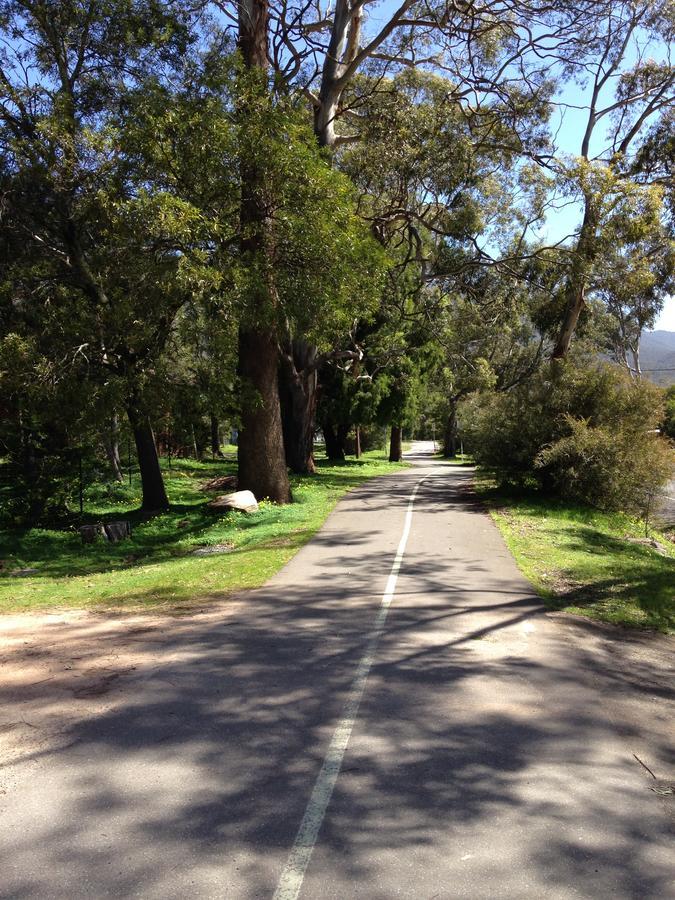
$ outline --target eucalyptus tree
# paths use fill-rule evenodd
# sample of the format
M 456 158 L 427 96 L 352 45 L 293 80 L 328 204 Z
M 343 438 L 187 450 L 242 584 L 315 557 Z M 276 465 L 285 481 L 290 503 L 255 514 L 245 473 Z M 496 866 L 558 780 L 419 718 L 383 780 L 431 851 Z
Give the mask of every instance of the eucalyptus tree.
M 675 286 L 675 243 L 662 231 L 660 235 L 654 230 L 651 243 L 642 242 L 632 247 L 621 247 L 603 257 L 603 276 L 593 296 L 599 299 L 604 318 L 607 346 L 616 360 L 636 378 L 641 378 L 640 346 L 643 330 L 653 328 L 666 299 L 672 292 Z
M 355 79 L 362 74 L 373 76 L 372 89 L 377 91 L 377 79 L 412 69 L 424 69 L 444 75 L 452 86 L 447 100 L 462 103 L 471 110 L 487 109 L 495 98 L 520 102 L 526 94 L 538 94 L 548 80 L 552 62 L 576 52 L 580 39 L 585 43 L 600 14 L 611 5 L 595 0 L 580 0 L 574 4 L 554 3 L 549 0 L 493 0 L 463 5 L 441 0 L 426 2 L 403 0 L 393 6 L 381 0 L 339 0 L 333 5 L 314 0 L 289 3 L 278 0 L 247 0 L 242 4 L 227 0 L 212 0 L 227 26 L 236 29 L 244 58 L 270 71 L 276 88 L 301 91 L 312 108 L 316 138 L 321 146 L 333 147 L 360 139 L 360 109 L 347 98 Z
M 437 319 L 437 359 L 433 382 L 442 399 L 437 405 L 442 418 L 443 450 L 445 456 L 454 457 L 457 451 L 458 413 L 462 400 L 474 392 L 508 391 L 534 375 L 544 360 L 547 340 L 537 329 L 533 321 L 538 306 L 549 299 L 524 279 L 518 279 L 503 271 L 479 269 L 467 274 L 461 294 L 455 280 L 451 288 L 456 293 L 445 298 Z
M 243 395 L 239 449 L 239 483 L 280 503 L 289 500 L 286 458 L 298 469 L 311 471 L 312 429 L 303 428 L 316 401 L 312 393 L 295 384 L 299 356 L 294 337 L 300 333 L 311 346 L 311 353 L 303 361 L 303 380 L 307 381 L 332 351 L 332 336 L 348 332 L 355 315 L 367 313 L 378 293 L 384 262 L 380 249 L 355 211 L 354 192 L 347 178 L 330 167 L 324 159 L 303 116 L 283 101 L 270 105 L 268 95 L 257 93 L 265 115 L 249 104 L 239 119 L 242 160 L 255 172 L 256 186 L 251 185 L 249 169 L 242 176 L 242 201 L 249 204 L 241 214 L 240 277 L 241 322 L 239 348 L 239 366 Z M 279 365 L 292 386 L 301 388 L 284 398 L 289 422 L 297 424 L 284 446 L 278 380 Z
M 311 432 L 318 362 L 326 357 L 283 313 L 274 266 L 270 264 L 276 246 L 273 196 L 274 172 L 266 172 L 267 160 L 283 149 L 273 142 L 278 135 L 287 143 L 283 116 L 274 118 L 279 98 L 303 94 L 312 106 L 317 144 L 331 148 L 333 160 L 342 166 L 343 148 L 357 148 L 367 142 L 372 111 L 391 88 L 391 76 L 425 69 L 440 77 L 435 104 L 443 117 L 466 131 L 471 149 L 492 154 L 494 169 L 523 156 L 551 168 L 571 190 L 601 198 L 611 193 L 606 171 L 577 161 L 555 160 L 548 135 L 534 124 L 557 102 L 552 77 L 569 78 L 595 67 L 596 76 L 589 118 L 592 133 L 598 122 L 616 111 L 638 111 L 629 127 L 625 115 L 616 127 L 633 140 L 656 112 L 667 107 L 667 66 L 660 75 L 640 58 L 633 71 L 635 90 L 625 72 L 613 105 L 599 108 L 603 91 L 621 70 L 630 41 L 667 26 L 665 13 L 636 13 L 630 25 L 631 6 L 597 2 L 566 4 L 530 3 L 473 4 L 465 10 L 449 4 L 403 3 L 393 10 L 375 2 L 339 2 L 333 10 L 310 4 L 289 5 L 253 0 L 235 6 L 223 1 L 217 5 L 233 24 L 245 69 L 254 76 L 256 95 L 246 94 L 238 106 L 242 128 L 263 111 L 267 128 L 265 141 L 253 125 L 254 142 L 243 142 L 241 232 L 244 259 L 263 261 L 264 276 L 256 279 L 245 303 L 239 360 L 244 384 L 252 386 L 245 406 L 240 462 L 246 484 L 281 500 L 289 498 L 281 450 L 280 423 L 285 422 L 284 456 L 299 470 L 311 470 Z M 387 191 L 377 211 L 361 206 L 382 242 L 405 240 L 410 250 L 406 263 L 430 271 L 429 247 L 447 240 L 444 223 L 438 230 L 434 218 L 472 195 L 463 190 L 460 197 L 441 184 L 429 203 L 429 180 L 421 177 L 402 210 L 395 192 Z M 617 234 L 620 225 L 634 234 L 638 221 L 647 229 L 657 207 L 656 193 L 633 190 L 634 182 L 597 213 L 604 235 Z M 561 292 L 563 332 L 570 333 L 570 302 L 575 292 L 593 227 L 592 215 L 569 254 L 568 278 Z M 534 176 L 523 168 L 516 179 L 491 179 L 506 194 Z M 350 347 L 348 330 L 344 343 L 324 352 L 358 355 L 358 348 Z M 456 146 L 446 148 L 445 170 L 463 159 Z M 275 360 L 280 362 L 284 417 L 274 397 L 279 376 Z M 485 258 L 484 247 L 474 226 L 471 238 L 478 258 Z M 349 172 L 356 181 L 363 176 L 357 163 Z M 385 152 L 378 161 L 384 170 L 392 162 Z M 473 172 L 475 180 L 486 181 L 485 169 Z M 255 158 L 258 147 L 266 147 L 267 159 Z M 594 259 L 601 254 L 602 241 L 595 241 Z M 475 214 L 477 206 L 470 203 L 462 212 Z M 494 224 L 503 226 L 504 217 L 494 213 Z M 423 169 L 421 153 L 413 163 Z M 390 139 L 394 157 L 398 145 Z M 561 337 L 554 352 L 560 355 Z
M 317 145 L 333 149 L 362 140 L 362 98 L 350 99 L 349 94 L 358 76 L 367 74 L 371 92 L 377 92 L 380 81 L 406 69 L 424 68 L 447 73 L 449 84 L 446 102 L 459 105 L 474 115 L 488 109 L 495 98 L 503 105 L 521 105 L 524 97 L 538 97 L 546 88 L 550 61 L 571 47 L 597 14 L 598 0 L 581 0 L 572 5 L 530 0 L 504 0 L 461 7 L 449 2 L 427 3 L 405 0 L 393 8 L 378 0 L 341 0 L 332 8 L 319 2 L 286 3 L 267 0 L 213 0 L 225 27 L 234 31 L 245 70 L 254 74 L 260 93 L 253 107 L 248 101 L 238 107 L 243 118 L 262 103 L 271 109 L 279 95 L 304 96 L 311 107 Z M 264 311 L 276 305 L 269 265 L 266 276 L 258 280 L 258 294 L 250 297 L 249 315 L 241 332 L 240 362 L 243 381 L 251 386 L 253 400 L 244 405 L 240 462 L 245 484 L 282 501 L 290 494 L 282 460 L 281 415 L 274 394 L 280 341 L 285 344 L 281 369 L 286 410 L 306 411 L 298 427 L 293 414 L 287 415 L 287 437 L 292 431 L 291 448 L 306 445 L 315 391 L 317 350 L 298 333 L 278 335 Z M 241 164 L 243 254 L 260 256 L 271 252 L 274 244 L 271 218 L 265 215 L 264 171 L 252 156 Z M 311 461 L 306 454 L 299 467 L 311 470 Z M 335 353 L 349 352 L 337 346 Z
M 545 163 L 558 183 L 565 202 L 578 204 L 582 216 L 570 246 L 563 251 L 566 274 L 561 293 L 562 307 L 561 324 L 552 354 L 555 359 L 567 355 L 578 320 L 595 281 L 601 276 L 605 255 L 621 244 L 630 246 L 658 232 L 663 215 L 663 186 L 673 180 L 656 161 L 655 147 L 663 143 L 665 123 L 671 120 L 675 99 L 675 71 L 669 51 L 675 31 L 672 3 L 667 0 L 631 0 L 608 6 L 582 52 L 565 62 L 567 71 L 580 83 L 581 99 L 575 99 L 576 113 L 584 119 L 575 153 L 553 152 Z M 558 95 L 552 102 L 564 109 L 566 101 Z M 568 136 L 570 130 L 562 124 L 560 131 Z
M 144 390 L 147 372 L 165 347 L 177 313 L 190 296 L 216 288 L 207 259 L 211 225 L 195 206 L 135 176 L 123 149 L 130 108 L 127 102 L 139 85 L 166 80 L 181 65 L 192 39 L 186 18 L 170 4 L 159 5 L 151 0 L 112 0 L 58 4 L 32 0 L 8 0 L 0 5 L 0 19 L 5 37 L 0 54 L 0 143 L 5 163 L 4 224 L 26 248 L 10 263 L 6 287 L 34 308 L 28 313 L 51 339 L 51 358 L 57 352 L 77 366 L 119 383 L 119 399 L 126 409 L 138 451 L 145 511 L 168 506 Z
M 401 426 L 414 418 L 415 400 L 435 344 L 445 362 L 435 361 L 436 382 L 440 371 L 447 398 L 444 405 L 450 433 L 454 435 L 456 408 L 461 396 L 484 385 L 474 351 L 477 345 L 485 355 L 500 328 L 518 317 L 507 290 L 495 290 L 498 283 L 507 284 L 521 296 L 515 271 L 523 265 L 517 261 L 533 251 L 523 240 L 531 221 L 541 216 L 541 182 L 520 172 L 511 139 L 513 122 L 507 122 L 506 109 L 494 103 L 490 119 L 484 109 L 476 121 L 458 106 L 445 102 L 452 86 L 444 77 L 413 70 L 380 82 L 378 92 L 372 92 L 366 78 L 355 81 L 353 94 L 362 98 L 364 140 L 337 151 L 336 159 L 361 190 L 359 210 L 392 257 L 377 329 L 365 344 L 366 357 L 387 360 L 384 377 L 390 381 L 390 394 L 380 406 L 392 426 L 392 460 L 400 458 Z M 543 140 L 542 104 L 531 98 L 509 108 L 509 116 L 518 116 L 521 140 L 534 144 Z M 506 258 L 498 275 L 482 248 L 487 241 L 500 246 Z

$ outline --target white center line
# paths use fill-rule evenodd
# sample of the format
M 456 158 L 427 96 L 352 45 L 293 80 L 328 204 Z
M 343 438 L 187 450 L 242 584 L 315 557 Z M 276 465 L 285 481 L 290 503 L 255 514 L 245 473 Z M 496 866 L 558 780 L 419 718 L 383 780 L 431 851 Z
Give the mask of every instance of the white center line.
M 376 651 L 383 632 L 389 608 L 394 597 L 397 580 L 411 528 L 414 501 L 424 479 L 420 479 L 411 493 L 407 507 L 403 531 L 376 618 L 370 631 L 366 649 L 357 669 L 351 686 L 342 717 L 336 727 L 312 792 L 292 848 L 274 894 L 273 900 L 296 900 L 302 887 L 303 880 L 327 810 L 355 722 Z

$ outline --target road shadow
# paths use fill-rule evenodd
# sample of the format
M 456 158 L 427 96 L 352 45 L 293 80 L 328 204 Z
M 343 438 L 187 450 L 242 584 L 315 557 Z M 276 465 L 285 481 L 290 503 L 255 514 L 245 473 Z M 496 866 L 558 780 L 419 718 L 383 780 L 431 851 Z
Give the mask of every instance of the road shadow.
M 614 756 L 617 734 L 628 748 L 649 739 L 655 759 L 671 758 L 664 732 L 629 716 L 619 719 L 607 698 L 620 695 L 627 704 L 660 686 L 659 702 L 673 701 L 665 661 L 649 658 L 625 661 L 617 642 L 550 624 L 538 600 L 511 578 L 497 576 L 477 557 L 472 566 L 486 576 L 479 592 L 464 570 L 443 556 L 430 554 L 407 565 L 371 673 L 352 742 L 321 832 L 316 861 L 327 860 L 334 896 L 346 896 L 344 886 L 369 885 L 369 899 L 422 896 L 388 882 L 382 859 L 437 860 L 447 847 L 448 867 L 468 839 L 486 833 L 495 840 L 494 852 L 483 851 L 486 883 L 503 885 L 500 895 L 477 883 L 464 896 L 538 896 L 541 884 L 581 897 L 664 898 L 672 872 L 657 852 L 664 842 L 660 804 L 638 764 Z M 64 724 L 56 746 L 27 752 L 17 765 L 33 773 L 30 784 L 0 798 L 2 843 L 11 865 L 4 870 L 1 897 L 271 897 L 369 636 L 392 555 L 367 549 L 356 540 L 299 585 L 257 590 L 231 611 L 157 623 L 133 633 L 134 648 L 144 662 L 109 685 L 109 704 Z M 542 628 L 547 651 L 532 658 L 525 650 L 524 626 Z M 46 704 L 59 691 L 73 691 L 64 671 L 43 688 Z M 533 892 L 520 895 L 513 886 L 522 866 L 531 873 Z M 6 711 L 17 702 L 16 689 L 0 684 L 0 703 Z M 112 655 L 127 638 L 118 631 L 100 639 Z M 420 508 L 436 509 L 438 491 L 418 494 Z M 407 503 L 411 482 L 392 492 L 393 505 Z M 348 502 L 379 501 L 366 485 Z M 448 501 L 467 506 L 459 485 L 448 490 Z M 320 897 L 310 867 L 307 897 Z M 27 808 L 29 789 L 41 798 Z

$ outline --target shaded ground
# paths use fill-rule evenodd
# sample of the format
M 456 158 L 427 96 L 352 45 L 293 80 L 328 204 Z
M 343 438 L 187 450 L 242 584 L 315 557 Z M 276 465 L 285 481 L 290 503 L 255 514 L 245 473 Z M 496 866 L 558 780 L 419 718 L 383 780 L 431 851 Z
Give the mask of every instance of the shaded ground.
M 303 898 L 428 898 L 665 898 L 673 894 L 671 797 L 665 791 L 675 768 L 670 742 L 674 708 L 671 638 L 626 633 L 543 611 L 486 515 L 466 490 L 470 472 L 426 464 L 360 487 L 341 502 L 322 530 L 266 588 L 188 617 L 134 617 L 115 619 L 80 612 L 2 619 L 0 735 L 3 761 L 0 801 L 1 897 L 263 898 L 273 893 L 363 648 L 391 566 L 412 485 L 425 472 L 398 589 L 340 777 L 306 878 Z M 657 783 L 633 757 L 634 753 L 656 774 Z

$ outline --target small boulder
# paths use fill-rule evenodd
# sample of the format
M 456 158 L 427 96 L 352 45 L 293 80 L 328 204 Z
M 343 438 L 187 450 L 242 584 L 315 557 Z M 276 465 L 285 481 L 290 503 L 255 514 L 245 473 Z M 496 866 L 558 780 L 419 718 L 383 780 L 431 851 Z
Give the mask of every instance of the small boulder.
M 228 494 L 219 496 L 207 504 L 208 508 L 214 511 L 226 511 L 232 509 L 247 513 L 251 513 L 257 511 L 259 507 L 256 499 L 252 492 L 246 490 L 244 491 L 238 491 Z
M 111 543 L 116 543 L 126 538 L 131 536 L 131 525 L 129 521 L 125 520 L 115 521 L 103 524 L 103 528 L 106 539 Z

